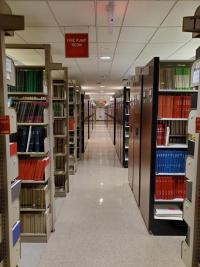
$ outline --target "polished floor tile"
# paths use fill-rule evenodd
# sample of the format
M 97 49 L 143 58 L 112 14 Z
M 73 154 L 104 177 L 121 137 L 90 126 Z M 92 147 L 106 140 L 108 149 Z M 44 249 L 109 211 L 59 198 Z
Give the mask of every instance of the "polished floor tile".
M 96 126 L 87 147 L 84 160 L 79 163 L 78 170 L 75 176 L 70 176 L 70 192 L 64 201 L 60 201 L 57 205 L 59 209 L 56 225 L 56 231 L 52 235 L 47 245 L 41 249 L 35 265 L 25 265 L 25 262 L 31 252 L 30 248 L 26 250 L 26 255 L 22 254 L 24 258 L 20 267 L 69 267 L 124 267 L 182 267 L 184 266 L 181 260 L 181 237 L 157 237 L 149 235 L 147 231 L 128 184 L 127 169 L 122 168 L 119 162 L 105 125 L 101 124 Z

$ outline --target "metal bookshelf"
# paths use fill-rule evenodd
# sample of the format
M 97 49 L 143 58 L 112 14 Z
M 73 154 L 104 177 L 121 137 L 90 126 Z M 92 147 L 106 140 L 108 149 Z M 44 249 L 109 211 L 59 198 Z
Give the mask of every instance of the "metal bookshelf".
M 8 101 L 7 88 L 8 84 L 14 85 L 15 81 L 13 74 L 13 63 L 11 59 L 6 59 L 5 46 L 5 35 L 9 36 L 13 34 L 15 30 L 24 30 L 24 17 L 22 16 L 13 15 L 8 5 L 3 1 L 1 1 L 0 12 L 0 118 L 1 122 L 0 145 L 0 266 L 11 267 L 9 266 L 17 267 L 20 256 L 20 230 L 19 207 L 19 197 L 21 182 L 14 179 L 18 176 L 18 159 L 16 153 L 16 144 L 10 144 L 10 138 L 16 131 L 16 115 L 13 109 L 8 108 Z
M 129 138 L 129 119 L 130 95 L 130 88 L 126 87 L 124 87 L 124 89 L 116 93 L 114 97 L 115 97 L 116 101 L 116 134 L 115 141 L 116 151 L 118 155 L 120 161 L 123 167 L 128 168 L 128 163 L 129 159 L 128 158 Z
M 105 119 L 106 128 L 107 126 L 111 138 L 114 145 L 115 145 L 116 131 L 116 98 L 112 98 L 114 99 L 108 103 L 105 107 L 105 115 L 106 121 Z
M 69 189 L 69 182 L 68 165 L 69 157 L 68 126 L 68 72 L 67 68 L 62 68 L 52 71 L 53 83 L 53 97 L 52 102 L 53 100 L 54 116 L 54 168 L 55 190 L 55 197 L 65 197 Z
M 69 173 L 70 175 L 74 175 L 76 173 L 77 169 L 77 113 L 76 94 L 76 81 L 74 81 L 70 80 L 68 85 L 69 101 Z
M 186 132 L 187 124 L 187 120 L 186 115 L 188 111 L 189 103 L 186 107 L 186 96 L 191 100 L 196 93 L 190 86 L 189 73 L 191 66 L 191 61 L 160 61 L 159 58 L 153 58 L 145 67 L 137 69 L 136 73 L 138 74 L 137 81 L 133 80 L 131 86 L 130 120 L 129 135 L 130 135 L 129 148 L 130 155 L 129 182 L 139 207 L 148 231 L 156 235 L 186 235 L 186 225 L 183 219 L 183 200 L 185 181 L 185 172 L 184 168 L 175 168 L 170 160 L 162 161 L 162 166 L 158 168 L 159 153 L 166 153 L 171 156 L 174 152 L 181 162 L 179 166 L 183 166 L 184 162 L 184 156 L 189 148 L 188 137 Z M 177 105 L 174 101 L 171 108 L 159 109 L 164 106 L 160 104 L 167 98 L 164 97 L 172 97 L 168 100 L 176 101 L 180 99 Z M 162 123 L 164 136 L 160 135 L 161 131 L 158 126 Z M 160 189 L 161 184 L 165 184 L 165 189 Z M 178 109 L 178 105 L 184 108 Z M 159 156 L 163 159 L 164 155 Z M 160 143 L 160 137 L 163 137 Z M 170 211 L 174 208 L 174 212 Z M 165 88 L 171 88 L 170 90 Z
M 82 136 L 81 131 L 82 133 L 82 122 L 81 117 L 82 113 L 81 115 L 82 110 L 81 109 L 81 86 L 77 84 L 76 87 L 76 101 L 77 117 L 77 159 L 79 160 L 81 159 L 82 151 L 82 139 L 81 141 Z
M 188 124 L 188 131 L 190 138 L 191 142 L 189 143 L 189 154 L 186 161 L 186 174 L 187 180 L 186 189 L 186 198 L 184 202 L 183 211 L 183 218 L 187 225 L 187 235 L 186 239 L 182 244 L 182 258 L 184 262 L 187 267 L 195 267 L 199 266 L 200 262 L 200 205 L 199 201 L 200 197 L 200 167 L 199 163 L 200 157 L 200 118 L 200 61 L 199 57 L 193 64 L 192 69 L 191 80 L 192 86 L 198 93 L 196 99 L 193 103 L 192 111 L 190 112 Z
M 26 50 L 30 50 L 34 49 L 44 51 L 44 65 L 37 66 L 25 65 L 15 67 L 16 70 L 30 70 L 33 72 L 39 70 L 43 70 L 43 86 L 37 89 L 42 92 L 29 91 L 29 92 L 18 90 L 14 93 L 15 89 L 9 92 L 9 97 L 13 98 L 19 102 L 31 101 L 32 103 L 40 101 L 39 102 L 47 103 L 43 113 L 43 123 L 36 125 L 39 127 L 46 130 L 47 135 L 44 141 L 44 145 L 45 153 L 31 153 L 26 155 L 19 153 L 20 159 L 29 159 L 30 161 L 38 159 L 46 160 L 46 164 L 44 170 L 44 176 L 41 181 L 27 180 L 22 181 L 22 190 L 28 190 L 31 192 L 39 191 L 40 206 L 43 198 L 42 196 L 44 188 L 48 187 L 47 191 L 49 196 L 49 200 L 44 212 L 42 208 L 37 211 L 28 210 L 34 208 L 36 199 L 33 199 L 33 203 L 28 203 L 28 198 L 21 199 L 21 215 L 22 225 L 21 242 L 48 242 L 51 232 L 54 231 L 55 219 L 55 206 L 54 202 L 55 190 L 54 175 L 53 138 L 53 118 L 52 87 L 52 70 L 57 69 L 57 64 L 53 64 L 51 61 L 51 49 L 50 45 L 32 44 L 6 44 L 7 53 L 9 54 L 10 49 Z M 35 123 L 29 123 L 26 125 L 30 127 L 35 126 Z M 23 209 L 22 204 L 27 203 L 26 209 Z M 18 127 L 22 125 L 20 120 Z M 23 61 L 18 58 L 21 63 Z M 45 197 L 43 201 L 47 201 Z M 31 79 L 30 84 L 33 82 Z

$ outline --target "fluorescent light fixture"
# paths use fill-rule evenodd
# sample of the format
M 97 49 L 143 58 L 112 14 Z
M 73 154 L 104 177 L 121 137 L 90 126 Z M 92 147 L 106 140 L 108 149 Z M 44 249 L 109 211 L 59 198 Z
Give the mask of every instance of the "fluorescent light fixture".
M 109 56 L 100 56 L 100 59 L 104 60 L 108 60 L 112 58 Z
M 103 88 L 106 86 L 102 85 L 99 87 Z

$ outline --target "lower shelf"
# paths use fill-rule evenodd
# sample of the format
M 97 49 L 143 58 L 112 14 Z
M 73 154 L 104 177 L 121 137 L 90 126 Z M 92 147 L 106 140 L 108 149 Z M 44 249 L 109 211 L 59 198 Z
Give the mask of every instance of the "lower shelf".
M 21 242 L 32 243 L 47 243 L 48 241 L 48 235 L 46 234 L 41 234 L 43 233 L 39 234 L 27 233 L 26 234 L 22 233 L 21 236 Z
M 67 193 L 66 194 L 66 189 L 62 188 L 63 189 L 59 188 L 61 189 L 57 188 L 55 190 L 55 197 L 66 197 Z

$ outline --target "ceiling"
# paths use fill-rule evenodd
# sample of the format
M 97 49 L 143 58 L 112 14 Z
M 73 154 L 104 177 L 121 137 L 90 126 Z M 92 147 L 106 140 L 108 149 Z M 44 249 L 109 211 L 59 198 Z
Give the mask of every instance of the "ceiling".
M 182 33 L 182 20 L 183 16 L 193 15 L 196 9 L 200 5 L 200 1 L 185 0 L 171 1 L 159 0 L 155 1 L 149 0 L 117 0 L 113 1 L 95 0 L 49 1 L 13 0 L 8 2 L 14 14 L 20 14 L 25 15 L 25 23 L 26 27 L 25 31 L 20 31 L 16 33 L 14 37 L 10 37 L 6 39 L 6 43 L 49 43 L 52 47 L 53 62 L 62 62 L 64 66 L 68 66 L 71 78 L 80 80 L 86 90 L 94 90 L 94 89 L 110 91 L 118 89 L 123 78 L 133 74 L 136 66 L 144 66 L 153 56 L 158 56 L 162 59 L 189 59 L 195 56 L 195 50 L 200 44 L 200 39 L 192 39 L 190 33 Z M 89 32 L 89 44 L 90 56 L 86 59 L 66 59 L 64 55 L 64 34 L 68 32 Z M 38 64 L 42 58 L 37 51 L 31 50 L 29 55 L 23 55 L 22 62 L 24 63 L 32 61 Z M 114 6 L 113 16 L 114 20 L 111 26 L 108 22 L 108 6 L 109 2 L 113 2 Z M 111 60 L 101 60 L 99 56 L 110 56 Z M 106 87 L 101 87 L 96 82 L 100 82 Z

